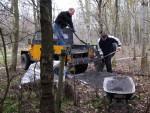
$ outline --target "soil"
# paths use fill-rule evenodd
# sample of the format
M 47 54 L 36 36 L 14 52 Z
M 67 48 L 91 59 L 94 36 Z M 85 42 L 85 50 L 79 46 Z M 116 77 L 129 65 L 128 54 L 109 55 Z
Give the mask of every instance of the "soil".
M 69 75 L 69 80 L 75 85 L 74 90 L 75 88 L 75 92 L 76 102 L 71 100 L 71 101 L 68 100 L 63 103 L 62 108 L 62 112 L 65 113 L 128 113 L 126 112 L 135 113 L 150 113 L 150 75 L 140 75 L 139 61 L 133 61 L 132 59 L 123 61 L 119 61 L 115 64 L 113 69 L 114 71 L 113 73 L 101 72 L 96 72 L 96 71 L 93 64 L 88 65 L 88 70 L 84 73 L 76 75 Z M 135 86 L 136 91 L 135 92 L 132 99 L 128 101 L 128 103 L 124 102 L 124 100 L 122 101 L 115 100 L 111 103 L 110 104 L 109 99 L 103 89 L 103 82 L 104 78 L 110 76 L 130 76 L 134 80 Z M 16 73 L 12 73 L 10 74 L 12 81 L 12 82 L 8 96 L 14 99 L 18 99 L 19 92 L 19 88 L 20 78 L 24 75 L 25 71 L 19 68 L 18 68 Z M 36 95 L 31 92 L 33 91 L 29 91 L 27 95 L 26 93 L 23 99 L 24 107 L 25 110 L 22 113 L 34 113 L 38 113 L 38 108 L 39 106 L 37 100 L 35 104 L 35 101 L 39 98 L 37 97 L 32 100 L 31 98 L 34 94 L 34 98 L 35 96 Z M 6 82 L 6 77 L 5 68 L 0 68 L 0 87 L 1 85 L 0 92 L 0 97 L 2 97 L 4 91 L 3 88 L 5 88 Z

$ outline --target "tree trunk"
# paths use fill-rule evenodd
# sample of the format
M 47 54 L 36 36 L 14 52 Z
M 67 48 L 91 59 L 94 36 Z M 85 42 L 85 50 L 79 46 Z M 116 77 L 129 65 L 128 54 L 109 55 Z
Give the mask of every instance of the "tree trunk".
M 142 12 L 143 10 L 142 15 L 143 19 L 142 17 L 142 22 L 143 36 L 142 34 L 143 42 L 142 52 L 141 65 L 141 70 L 142 74 L 144 74 L 145 75 L 147 71 L 147 58 L 146 53 L 147 55 L 146 50 L 147 39 L 148 35 L 147 37 L 148 31 L 148 27 L 146 21 L 145 21 L 148 17 L 147 13 L 148 9 L 148 1 L 146 0 L 144 2 L 143 0 L 141 4 L 142 6 Z
M 99 29 L 98 35 L 100 35 L 101 31 L 103 31 L 103 27 L 102 16 L 102 0 L 97 0 L 98 11 L 98 15 L 99 21 L 98 19 Z
M 64 60 L 65 56 L 62 55 L 60 58 L 61 64 L 60 63 L 59 77 L 58 88 L 56 98 L 56 113 L 60 113 L 61 109 L 62 98 L 63 86 L 63 76 L 65 76 L 63 72 L 64 72 Z M 62 52 L 63 52 L 63 51 L 62 50 Z
M 3 107 L 4 106 L 0 105 L 0 113 L 3 113 Z
M 86 14 L 86 24 L 89 25 L 90 23 L 90 8 L 91 10 L 90 4 L 90 0 L 85 0 L 85 4 Z
M 130 45 L 131 42 L 130 41 L 132 36 L 131 25 L 131 18 L 130 11 L 131 5 L 129 1 L 127 0 L 127 8 L 126 6 L 127 10 L 128 15 L 127 13 L 128 16 L 126 17 L 128 17 L 126 22 L 128 23 L 124 23 L 128 25 L 128 27 L 126 29 L 128 30 L 127 33 L 126 37 L 123 38 L 126 38 L 126 44 L 129 45 Z M 124 26 L 125 26 L 125 25 L 124 24 Z
M 86 22 L 86 15 L 84 10 L 84 6 L 82 0 L 79 0 L 79 5 L 80 5 L 83 16 L 84 21 Z
M 13 30 L 14 28 L 13 34 L 14 42 L 12 48 L 11 64 L 10 69 L 11 67 L 12 71 L 16 71 L 17 61 L 18 46 L 19 34 L 19 13 L 18 4 L 18 0 L 14 0 L 12 3 L 14 12 L 14 21 Z
M 39 10 L 38 4 L 37 6 L 35 0 L 31 0 L 33 5 L 33 13 L 35 26 L 35 32 L 39 30 L 40 29 L 39 26 L 38 13 L 38 8 Z
M 115 22 L 114 31 L 114 35 L 117 36 L 118 32 L 117 34 L 118 30 L 117 32 L 118 28 L 119 17 L 118 12 L 118 0 L 115 0 Z
M 87 39 L 85 39 L 91 42 L 91 40 L 90 37 L 91 39 L 90 34 L 90 29 L 91 25 L 90 27 L 91 19 L 90 20 L 91 16 L 90 11 L 91 9 L 90 4 L 90 0 L 85 0 L 85 4 L 86 14 L 86 18 L 85 22 L 86 26 L 85 24 L 87 32 L 86 35 Z
M 7 77 L 7 83 L 4 93 L 3 97 L 0 99 L 0 113 L 3 113 L 4 108 L 3 110 L 4 104 L 5 99 L 6 100 L 7 95 L 9 91 L 10 83 L 10 77 L 8 68 L 7 59 L 7 53 L 5 41 L 3 35 L 1 27 L 0 29 L 0 35 L 2 39 L 2 41 L 4 52 L 4 59 L 5 69 Z
M 53 42 L 52 25 L 52 1 L 50 0 L 40 0 L 40 16 L 41 32 L 42 40 L 41 57 L 40 61 L 41 75 L 40 73 L 41 81 L 41 90 L 40 107 L 40 113 L 55 113 L 54 107 L 54 103 L 53 86 L 53 80 L 54 76 L 53 69 Z

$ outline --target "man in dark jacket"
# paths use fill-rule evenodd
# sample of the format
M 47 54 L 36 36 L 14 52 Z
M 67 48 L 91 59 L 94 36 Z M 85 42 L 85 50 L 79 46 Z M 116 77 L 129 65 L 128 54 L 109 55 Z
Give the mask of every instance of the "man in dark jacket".
M 69 8 L 69 10 L 68 11 L 64 11 L 60 13 L 59 14 L 57 17 L 53 26 L 53 31 L 55 35 L 56 36 L 58 41 L 57 42 L 58 45 L 65 45 L 65 43 L 63 35 L 63 28 L 65 28 L 67 26 L 71 28 L 74 33 L 74 28 L 72 20 L 72 14 L 73 16 L 75 11 L 74 8 Z
M 111 72 L 112 74 L 112 68 L 111 59 L 115 54 L 115 52 L 120 50 L 121 48 L 121 43 L 119 39 L 113 36 L 108 35 L 104 32 L 102 32 L 101 35 L 101 37 L 98 42 L 99 44 L 99 46 L 103 53 L 104 59 L 103 60 L 105 61 L 103 61 L 106 66 L 107 70 L 107 72 Z

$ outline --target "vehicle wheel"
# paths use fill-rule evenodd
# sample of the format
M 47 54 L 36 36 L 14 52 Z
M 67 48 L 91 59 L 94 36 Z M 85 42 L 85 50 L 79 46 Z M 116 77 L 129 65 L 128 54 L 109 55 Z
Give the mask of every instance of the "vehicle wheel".
M 78 74 L 83 73 L 87 70 L 88 64 L 78 64 L 80 65 L 76 65 L 75 68 L 75 72 L 71 71 L 70 73 L 74 74 Z
M 21 57 L 21 65 L 23 69 L 27 70 L 29 68 L 31 61 L 30 63 L 30 58 L 28 54 L 22 54 Z
M 101 72 L 103 71 L 104 67 L 104 62 L 102 60 L 98 60 L 94 62 L 94 64 L 96 71 Z

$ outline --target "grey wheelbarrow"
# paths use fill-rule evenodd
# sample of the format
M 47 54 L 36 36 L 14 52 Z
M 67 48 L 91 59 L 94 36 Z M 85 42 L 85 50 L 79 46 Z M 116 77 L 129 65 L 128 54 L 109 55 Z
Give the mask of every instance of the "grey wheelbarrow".
M 128 100 L 131 100 L 136 96 L 134 95 L 135 91 L 135 86 L 134 82 L 132 78 L 128 76 L 112 76 L 110 77 L 105 77 L 104 80 L 103 85 L 103 89 L 106 94 L 106 96 L 105 96 L 107 99 L 109 103 L 108 104 L 108 111 L 111 111 L 115 108 L 119 108 L 118 109 L 122 108 L 126 108 L 127 113 L 132 109 L 130 105 L 128 104 Z
M 113 76 L 109 77 L 105 77 L 104 80 L 103 85 L 103 89 L 106 93 L 106 95 L 110 101 L 111 103 L 113 99 L 122 100 L 122 99 L 126 100 L 126 102 L 132 98 L 134 93 L 135 93 L 135 86 L 134 82 L 132 78 L 128 76 Z

